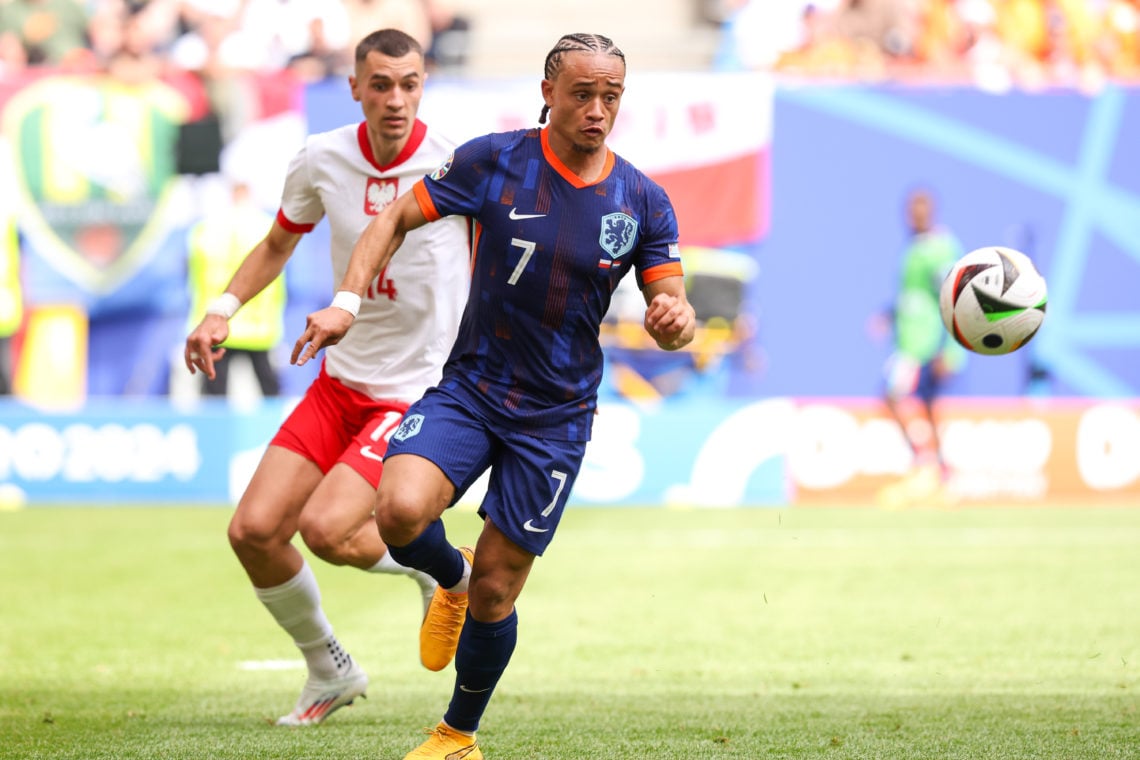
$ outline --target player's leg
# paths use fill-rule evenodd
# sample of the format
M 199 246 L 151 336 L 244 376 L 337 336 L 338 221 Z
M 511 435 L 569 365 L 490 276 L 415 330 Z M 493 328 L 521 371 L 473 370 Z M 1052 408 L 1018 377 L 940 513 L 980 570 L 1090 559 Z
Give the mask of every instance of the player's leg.
M 936 413 L 936 403 L 941 396 L 945 380 L 940 362 L 936 360 L 923 366 L 916 390 L 916 394 L 921 403 L 924 417 L 929 427 L 929 441 L 930 457 L 937 466 L 940 480 L 945 481 L 949 474 L 948 468 L 943 454 Z
M 913 455 L 917 457 L 920 450 L 910 431 L 907 417 L 903 410 L 903 404 L 916 393 L 922 367 L 914 360 L 897 353 L 889 357 L 885 369 L 884 404 L 897 425 Z
M 491 517 L 487 517 L 476 548 L 476 559 L 468 589 L 468 616 L 463 627 L 455 657 L 456 677 L 452 698 L 444 718 L 445 723 L 455 729 L 474 735 L 491 696 L 513 653 L 517 637 L 517 616 L 515 602 L 521 593 L 533 565 L 535 555 L 520 547 L 500 530 Z
M 264 588 L 276 586 L 296 576 L 305 560 L 291 543 L 306 499 L 316 488 L 324 475 L 318 466 L 298 453 L 272 444 L 266 450 L 229 523 L 228 536 L 232 548 L 255 587 Z
M 335 465 L 313 493 L 301 514 L 299 525 L 299 531 L 306 545 L 321 559 L 335 565 L 346 565 L 366 570 L 374 566 L 387 551 L 379 535 L 374 518 L 376 489 L 366 478 L 342 461 Z
M 405 756 L 405 760 L 443 760 L 450 757 L 483 758 L 476 736 L 478 725 L 495 688 L 513 653 L 517 640 L 517 616 L 514 606 L 532 567 L 535 556 L 519 547 L 502 533 L 488 516 L 475 551 L 475 561 L 468 588 L 470 602 L 455 654 L 456 677 L 452 697 L 445 715 L 422 744 Z
M 407 576 L 417 583 L 425 616 L 437 583 L 427 574 L 401 565 L 392 558 L 380 536 L 374 516 L 376 489 L 373 483 L 378 482 L 382 465 L 378 460 L 350 464 L 342 458 L 323 479 L 304 507 L 299 522 L 299 531 L 305 543 L 315 555 L 332 564 L 352 566 L 369 572 Z M 364 475 L 353 466 L 366 470 Z
M 499 430 L 505 445 L 493 468 L 482 508 L 486 521 L 476 549 L 475 561 L 468 589 L 468 617 L 462 629 L 455 659 L 457 675 L 452 700 L 443 721 L 456 730 L 474 733 L 492 693 L 513 652 L 517 626 L 515 603 L 528 577 L 535 557 L 542 554 L 553 538 L 584 457 L 585 443 L 541 439 Z
M 253 585 L 256 596 L 281 628 L 289 635 L 305 658 L 308 676 L 300 697 L 291 712 L 277 720 L 280 725 L 307 725 L 321 722 L 330 713 L 364 693 L 368 678 L 342 649 L 322 608 L 320 593 L 314 574 L 300 553 L 290 542 L 296 531 L 305 496 L 314 490 L 322 477 L 319 466 L 295 452 L 278 446 L 270 446 L 241 499 L 229 526 L 229 540 Z
M 382 537 L 387 540 L 391 557 L 397 564 L 412 568 L 432 578 L 437 584 L 424 615 L 420 633 L 420 654 L 422 664 L 431 671 L 441 670 L 451 662 L 467 607 L 467 584 L 473 555 L 468 547 L 457 548 L 449 544 L 441 514 L 455 499 L 455 488 L 439 467 L 430 460 L 416 454 L 401 454 L 388 457 L 377 495 L 376 524 Z
M 442 670 L 452 659 L 467 608 L 467 585 L 471 564 L 471 549 L 456 549 L 448 541 L 441 514 L 488 468 L 496 444 L 481 421 L 472 415 L 470 409 L 444 393 L 429 391 L 422 399 L 411 406 L 390 442 L 377 495 L 376 520 L 381 536 L 396 563 L 425 572 L 439 583 L 420 630 L 421 663 L 431 670 Z
M 317 379 L 275 436 L 231 520 L 229 535 L 234 550 L 254 585 L 257 597 L 303 653 L 308 670 L 307 681 L 293 711 L 279 720 L 278 724 L 307 725 L 322 722 L 330 713 L 364 693 L 368 679 L 340 645 L 323 610 L 320 592 L 312 570 L 291 542 L 296 533 L 303 507 L 351 436 L 341 428 L 336 405 L 331 402 L 326 378 Z
M 468 588 L 469 606 L 455 655 L 456 676 L 449 708 L 429 739 L 407 756 L 404 760 L 440 760 L 450 756 L 481 757 L 474 734 L 498 682 L 509 663 L 516 644 L 518 619 L 515 604 L 529 575 L 535 556 L 540 555 L 552 539 L 584 456 L 585 443 L 545 440 L 498 430 L 504 447 L 495 463 L 483 507 L 485 522 L 475 553 L 474 565 Z

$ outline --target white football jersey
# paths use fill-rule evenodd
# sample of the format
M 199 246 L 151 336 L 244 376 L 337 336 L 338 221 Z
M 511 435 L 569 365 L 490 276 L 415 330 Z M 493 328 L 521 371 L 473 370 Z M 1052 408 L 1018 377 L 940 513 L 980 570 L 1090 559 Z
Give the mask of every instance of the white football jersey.
M 448 217 L 410 232 L 390 263 L 364 295 L 360 311 L 345 338 L 325 351 L 325 371 L 345 384 L 374 398 L 413 401 L 427 388 L 437 383 L 455 338 L 468 293 L 470 250 L 465 217 Z M 355 242 L 376 213 L 441 165 L 456 146 L 417 120 L 405 149 L 390 166 L 376 164 L 363 123 L 312 135 L 290 163 L 277 221 L 292 232 L 309 232 L 326 214 L 329 218 L 333 284 L 342 282 Z

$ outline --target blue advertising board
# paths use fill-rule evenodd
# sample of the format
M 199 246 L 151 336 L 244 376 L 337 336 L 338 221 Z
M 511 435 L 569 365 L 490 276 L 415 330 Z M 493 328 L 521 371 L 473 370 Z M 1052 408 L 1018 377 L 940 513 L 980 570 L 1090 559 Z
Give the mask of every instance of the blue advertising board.
M 119 505 L 136 504 L 236 504 L 266 445 L 290 408 L 291 401 L 271 400 L 243 410 L 214 399 L 183 408 L 157 400 L 124 404 L 114 401 L 93 402 L 74 412 L 48 412 L 14 402 L 0 402 L 0 485 L 32 506 L 55 504 Z M 637 505 L 715 503 L 738 505 L 785 504 L 789 498 L 780 453 L 769 447 L 742 448 L 739 436 L 757 421 L 755 412 L 738 413 L 747 405 L 698 403 L 648 407 L 617 403 L 603 405 L 595 427 L 595 436 L 571 500 L 577 505 Z M 477 503 L 486 485 L 476 483 L 464 501 Z M 781 407 L 781 402 L 767 402 L 763 407 Z M 732 483 L 726 482 L 725 471 L 732 471 Z

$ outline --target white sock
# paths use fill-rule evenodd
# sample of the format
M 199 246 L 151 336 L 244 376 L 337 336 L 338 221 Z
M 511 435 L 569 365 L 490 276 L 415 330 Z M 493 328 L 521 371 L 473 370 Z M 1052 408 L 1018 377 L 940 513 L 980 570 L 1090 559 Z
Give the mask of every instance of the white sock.
M 292 638 L 305 657 L 310 675 L 325 680 L 335 678 L 345 673 L 351 668 L 352 660 L 339 644 L 321 606 L 320 593 L 314 574 L 308 564 L 304 563 L 299 573 L 287 582 L 277 586 L 263 589 L 254 587 L 255 593 L 277 622 Z
M 432 596 L 437 585 L 434 579 L 421 571 L 401 565 L 392 558 L 390 553 L 386 552 L 383 556 L 373 567 L 369 568 L 367 572 L 387 574 L 405 575 L 411 578 L 419 585 L 423 599 L 423 606 L 425 616 Z

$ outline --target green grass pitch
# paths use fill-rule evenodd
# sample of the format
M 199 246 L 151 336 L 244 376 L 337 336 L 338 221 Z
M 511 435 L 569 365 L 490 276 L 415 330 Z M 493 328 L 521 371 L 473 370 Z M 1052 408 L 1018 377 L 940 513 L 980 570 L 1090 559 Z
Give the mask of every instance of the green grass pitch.
M 520 643 L 480 728 L 480 741 L 489 760 L 680 758 L 1140 758 L 1140 509 L 882 511 L 864 510 L 675 510 L 578 508 L 568 512 L 549 552 L 539 560 L 519 603 Z M 225 540 L 229 510 L 214 508 L 33 508 L 0 514 L 0 758 L 243 758 L 402 758 L 446 709 L 454 671 L 431 673 L 418 666 L 416 643 L 420 602 L 413 582 L 313 562 L 336 633 L 373 678 L 368 697 L 313 729 L 284 729 L 269 723 L 292 706 L 304 676 L 296 650 L 261 608 Z M 453 541 L 472 541 L 480 523 L 470 510 L 446 516 Z M 247 669 L 271 661 L 284 661 L 284 669 Z

